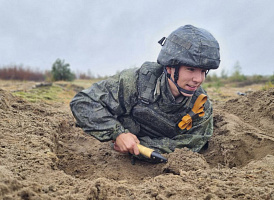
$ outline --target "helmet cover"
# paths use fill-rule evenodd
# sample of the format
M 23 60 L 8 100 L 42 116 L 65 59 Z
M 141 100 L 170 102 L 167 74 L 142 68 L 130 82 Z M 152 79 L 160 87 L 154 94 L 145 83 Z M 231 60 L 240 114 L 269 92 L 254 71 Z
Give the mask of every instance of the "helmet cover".
M 157 61 L 160 65 L 173 67 L 174 66 L 186 66 L 202 68 L 207 70 L 212 69 L 216 69 L 219 67 L 220 61 L 219 45 L 216 39 L 212 35 L 212 34 L 202 28 L 198 28 L 191 25 L 186 25 L 180 27 L 171 33 L 168 37 L 161 40 L 158 42 L 163 46 L 158 56 Z

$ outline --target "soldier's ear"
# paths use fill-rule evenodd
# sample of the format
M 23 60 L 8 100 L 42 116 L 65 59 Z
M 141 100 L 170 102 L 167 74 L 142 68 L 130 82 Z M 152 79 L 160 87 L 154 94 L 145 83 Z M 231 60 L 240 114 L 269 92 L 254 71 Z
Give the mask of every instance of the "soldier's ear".
M 167 73 L 171 74 L 171 67 L 166 66 Z

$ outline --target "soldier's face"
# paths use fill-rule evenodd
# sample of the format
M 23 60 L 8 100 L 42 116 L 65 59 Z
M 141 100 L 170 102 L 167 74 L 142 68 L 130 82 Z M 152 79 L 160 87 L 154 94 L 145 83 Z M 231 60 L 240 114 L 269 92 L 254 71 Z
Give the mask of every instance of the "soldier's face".
M 177 82 L 178 85 L 182 88 L 189 91 L 196 91 L 203 82 L 205 80 L 205 76 L 206 70 L 198 68 L 183 66 L 181 66 L 179 70 L 179 78 Z M 174 83 L 172 83 L 169 79 L 170 90 L 171 88 L 172 93 L 175 97 L 178 96 L 179 96 L 179 92 L 177 88 Z M 168 67 L 167 70 L 171 75 L 174 81 L 174 76 L 175 68 L 172 68 Z M 186 96 L 191 96 L 194 94 L 187 94 L 182 92 L 183 95 Z

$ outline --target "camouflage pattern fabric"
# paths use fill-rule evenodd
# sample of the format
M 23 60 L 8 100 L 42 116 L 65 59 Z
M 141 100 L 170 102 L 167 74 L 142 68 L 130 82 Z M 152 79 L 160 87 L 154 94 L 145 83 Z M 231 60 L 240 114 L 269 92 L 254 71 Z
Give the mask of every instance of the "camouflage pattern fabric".
M 181 65 L 188 66 L 197 67 L 205 69 L 216 69 L 219 67 L 220 61 L 219 45 L 217 41 L 210 32 L 204 29 L 195 27 L 191 25 L 186 25 L 180 27 L 171 33 L 161 44 L 163 46 L 161 50 L 157 59 L 158 63 L 164 66 L 170 66 Z
M 121 73 L 103 81 L 94 84 L 89 88 L 78 93 L 73 99 L 70 104 L 72 112 L 77 121 L 78 125 L 86 132 L 102 142 L 116 139 L 119 134 L 130 132 L 136 135 L 139 139 L 142 145 L 149 147 L 161 153 L 169 153 L 175 150 L 175 148 L 181 148 L 186 147 L 198 153 L 213 134 L 213 128 L 212 107 L 209 98 L 205 105 L 205 116 L 196 118 L 193 122 L 193 127 L 189 130 L 181 130 L 176 126 L 183 116 L 189 97 L 183 98 L 179 101 L 174 98 L 169 88 L 166 76 L 160 75 L 155 80 L 155 85 L 159 85 L 160 89 L 154 94 L 152 103 L 148 105 L 140 101 L 140 89 L 138 79 L 142 69 L 130 69 L 122 71 Z M 137 114 L 142 114 L 143 110 L 147 111 L 145 114 L 147 119 L 152 118 L 156 120 L 155 124 L 149 123 L 143 125 Z M 205 91 L 200 87 L 192 98 L 190 104 L 192 107 L 199 93 L 205 93 Z M 156 122 L 162 120 L 167 121 L 170 125 L 169 129 L 165 129 L 162 123 Z M 159 132 L 155 131 L 155 126 L 159 126 L 168 131 Z M 158 65 L 157 63 L 145 63 L 146 67 Z M 144 85 L 149 85 L 149 83 L 144 83 Z

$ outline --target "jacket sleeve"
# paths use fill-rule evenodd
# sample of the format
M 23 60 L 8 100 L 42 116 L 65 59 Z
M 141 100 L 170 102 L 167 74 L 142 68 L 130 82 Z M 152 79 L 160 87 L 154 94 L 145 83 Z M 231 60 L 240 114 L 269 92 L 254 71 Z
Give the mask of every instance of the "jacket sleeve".
M 149 147 L 159 152 L 160 153 L 169 153 L 173 152 L 176 148 L 182 148 L 186 147 L 190 149 L 195 152 L 199 152 L 206 144 L 212 135 L 213 133 L 213 120 L 212 107 L 210 102 L 208 102 L 209 106 L 206 112 L 204 117 L 196 119 L 193 123 L 193 127 L 190 130 L 183 134 L 179 134 L 172 138 L 163 137 L 157 138 L 151 138 L 147 136 L 139 138 L 140 142 L 145 146 Z
M 125 132 L 130 132 L 124 128 L 120 122 L 119 123 L 118 117 L 125 114 L 131 110 L 132 104 L 134 100 L 135 83 L 136 75 L 134 70 L 122 73 L 122 74 L 94 84 L 89 88 L 78 93 L 72 100 L 70 104 L 71 110 L 76 120 L 78 125 L 87 133 L 93 136 L 97 139 L 103 142 L 111 140 L 115 140 L 118 135 Z M 128 82 L 132 83 L 129 86 Z M 125 75 L 123 74 L 128 74 L 131 76 Z

